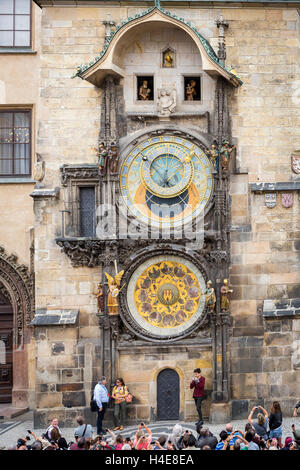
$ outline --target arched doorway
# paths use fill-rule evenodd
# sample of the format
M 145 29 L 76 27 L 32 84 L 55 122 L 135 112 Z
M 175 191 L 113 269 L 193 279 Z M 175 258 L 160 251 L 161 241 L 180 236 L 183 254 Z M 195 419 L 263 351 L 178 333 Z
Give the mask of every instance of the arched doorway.
M 0 294 L 0 403 L 12 403 L 13 374 L 13 309 L 8 299 Z
M 161 421 L 164 420 L 179 420 L 180 395 L 180 382 L 178 373 L 172 369 L 163 369 L 159 374 L 157 378 L 157 420 Z

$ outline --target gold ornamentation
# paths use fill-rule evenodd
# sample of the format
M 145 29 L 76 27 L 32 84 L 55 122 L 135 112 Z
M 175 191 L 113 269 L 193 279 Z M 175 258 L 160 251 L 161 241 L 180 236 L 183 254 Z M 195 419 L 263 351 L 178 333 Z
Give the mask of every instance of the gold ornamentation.
M 178 288 L 173 284 L 167 283 L 161 285 L 158 290 L 157 296 L 160 302 L 165 305 L 172 305 L 177 302 L 178 299 L 180 294 Z
M 108 281 L 108 300 L 107 304 L 108 308 L 108 313 L 112 315 L 114 315 L 118 314 L 118 302 L 117 298 L 120 291 L 120 285 L 122 277 L 124 273 L 124 270 L 122 270 L 113 277 L 109 275 L 109 274 L 105 272 L 106 277 Z
M 151 265 L 141 274 L 137 280 L 134 291 L 134 298 L 136 307 L 139 314 L 151 325 L 162 328 L 174 328 L 187 322 L 194 315 L 198 308 L 201 297 L 201 289 L 198 280 L 192 271 L 183 264 L 173 261 L 163 261 Z
M 229 304 L 230 306 L 229 295 L 234 292 L 233 291 L 232 289 L 229 289 L 228 284 L 228 280 L 226 279 L 223 280 L 223 285 L 220 290 L 221 292 L 221 310 L 222 312 L 226 312 L 229 311 Z

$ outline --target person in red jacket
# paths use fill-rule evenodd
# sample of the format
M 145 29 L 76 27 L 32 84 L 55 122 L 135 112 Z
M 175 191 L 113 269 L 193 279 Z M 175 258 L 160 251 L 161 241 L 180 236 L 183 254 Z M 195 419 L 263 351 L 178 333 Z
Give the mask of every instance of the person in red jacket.
M 197 424 L 202 425 L 203 423 L 202 412 L 201 408 L 202 402 L 204 398 L 204 391 L 205 379 L 201 374 L 201 370 L 202 369 L 198 368 L 194 370 L 194 376 L 190 384 L 190 389 L 194 389 L 193 396 L 197 410 L 199 418 L 199 420 Z

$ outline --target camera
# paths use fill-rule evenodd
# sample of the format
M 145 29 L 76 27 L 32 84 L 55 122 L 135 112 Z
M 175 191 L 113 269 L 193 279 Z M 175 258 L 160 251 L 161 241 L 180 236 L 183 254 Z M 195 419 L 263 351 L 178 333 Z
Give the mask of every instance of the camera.
M 32 434 L 31 430 L 27 430 L 28 433 L 31 434 Z
M 28 441 L 32 438 L 30 436 L 26 436 L 26 440 Z
M 144 426 L 144 423 L 142 422 L 139 424 L 142 426 Z

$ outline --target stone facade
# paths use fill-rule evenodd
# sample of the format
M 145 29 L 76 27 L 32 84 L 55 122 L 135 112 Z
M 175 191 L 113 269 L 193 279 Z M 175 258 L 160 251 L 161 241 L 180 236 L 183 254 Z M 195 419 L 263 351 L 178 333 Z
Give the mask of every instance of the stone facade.
M 279 398 L 285 414 L 289 414 L 299 394 L 299 362 L 296 355 L 300 339 L 298 314 L 271 318 L 263 314 L 263 302 L 267 299 L 278 301 L 300 297 L 299 252 L 299 192 L 292 184 L 298 180 L 291 168 L 291 154 L 300 147 L 299 130 L 299 15 L 296 8 L 266 5 L 258 7 L 176 7 L 169 5 L 171 12 L 193 24 L 218 52 L 218 29 L 215 20 L 222 15 L 230 24 L 226 32 L 226 64 L 235 68 L 244 85 L 237 87 L 226 86 L 232 139 L 237 148 L 230 179 L 231 215 L 230 248 L 230 283 L 233 290 L 230 307 L 232 321 L 228 336 L 229 405 L 225 411 L 234 418 L 246 417 L 253 404 L 262 404 L 269 409 L 272 401 Z M 143 11 L 146 6 L 76 7 L 67 8 L 57 6 L 38 8 L 36 32 L 41 43 L 36 76 L 31 78 L 36 96 L 8 98 L 2 105 L 32 103 L 36 108 L 34 120 L 37 131 L 35 150 L 42 155 L 46 168 L 43 188 L 53 192 L 54 196 L 47 194 L 33 197 L 34 220 L 29 195 L 34 186 L 19 185 L 16 193 L 25 199 L 23 215 L 15 235 L 24 239 L 26 227 L 34 225 L 36 319 L 33 323 L 36 364 L 36 373 L 29 384 L 34 391 L 35 422 L 46 425 L 50 417 L 56 416 L 70 425 L 79 409 L 91 419 L 88 410 L 91 390 L 102 371 L 101 335 L 94 293 L 103 276 L 100 265 L 73 267 L 70 258 L 55 242 L 62 234 L 61 211 L 69 210 L 68 187 L 62 184 L 60 168 L 64 165 L 96 165 L 98 159 L 95 151 L 99 134 L 103 89 L 77 77 L 71 78 L 78 65 L 89 63 L 103 47 L 106 31 L 104 24 L 108 14 L 116 24 Z M 145 112 L 144 104 L 133 99 L 136 92 L 135 76 L 156 71 L 158 79 L 156 89 L 173 84 L 178 91 L 177 101 L 184 91 L 180 85 L 183 74 L 196 74 L 203 62 L 191 38 L 171 25 L 162 29 L 150 24 L 123 46 L 125 77 L 117 87 L 117 102 L 120 137 L 129 140 L 134 133 L 158 122 L 156 116 L 146 119 L 131 115 Z M 196 418 L 189 382 L 193 369 L 200 366 L 207 381 L 208 400 L 204 401 L 204 416 L 215 419 L 211 404 L 213 380 L 211 343 L 207 342 L 197 348 L 187 345 L 137 347 L 132 353 L 130 344 L 120 347 L 116 354 L 116 375 L 122 375 L 136 399 L 128 408 L 128 417 L 131 422 L 156 419 L 156 381 L 158 373 L 165 368 L 175 368 L 180 378 L 180 419 L 192 420 Z M 213 133 L 215 78 L 202 71 L 203 83 L 203 101 L 192 105 L 197 116 L 179 115 L 190 110 L 190 103 L 181 103 L 176 108 L 173 125 Z M 178 53 L 176 73 L 160 68 L 160 51 L 166 47 L 171 47 Z M 265 205 L 266 191 L 251 183 L 290 183 L 285 189 L 270 190 L 277 195 L 276 207 L 270 208 Z M 30 253 L 28 241 L 17 245 L 22 261 L 29 265 Z M 8 230 L 0 236 L 11 252 L 16 242 Z M 285 191 L 294 195 L 292 207 L 284 207 L 281 196 Z M 17 204 L 14 199 L 5 215 L 8 226 Z M 66 311 L 77 311 L 76 315 L 61 324 Z M 13 186 L 2 187 L 8 199 Z M 155 102 L 146 109 L 150 113 L 156 113 Z M 20 90 L 20 81 L 9 86 Z M 199 114 L 209 112 L 210 121 Z M 220 350 L 216 362 L 221 363 Z

